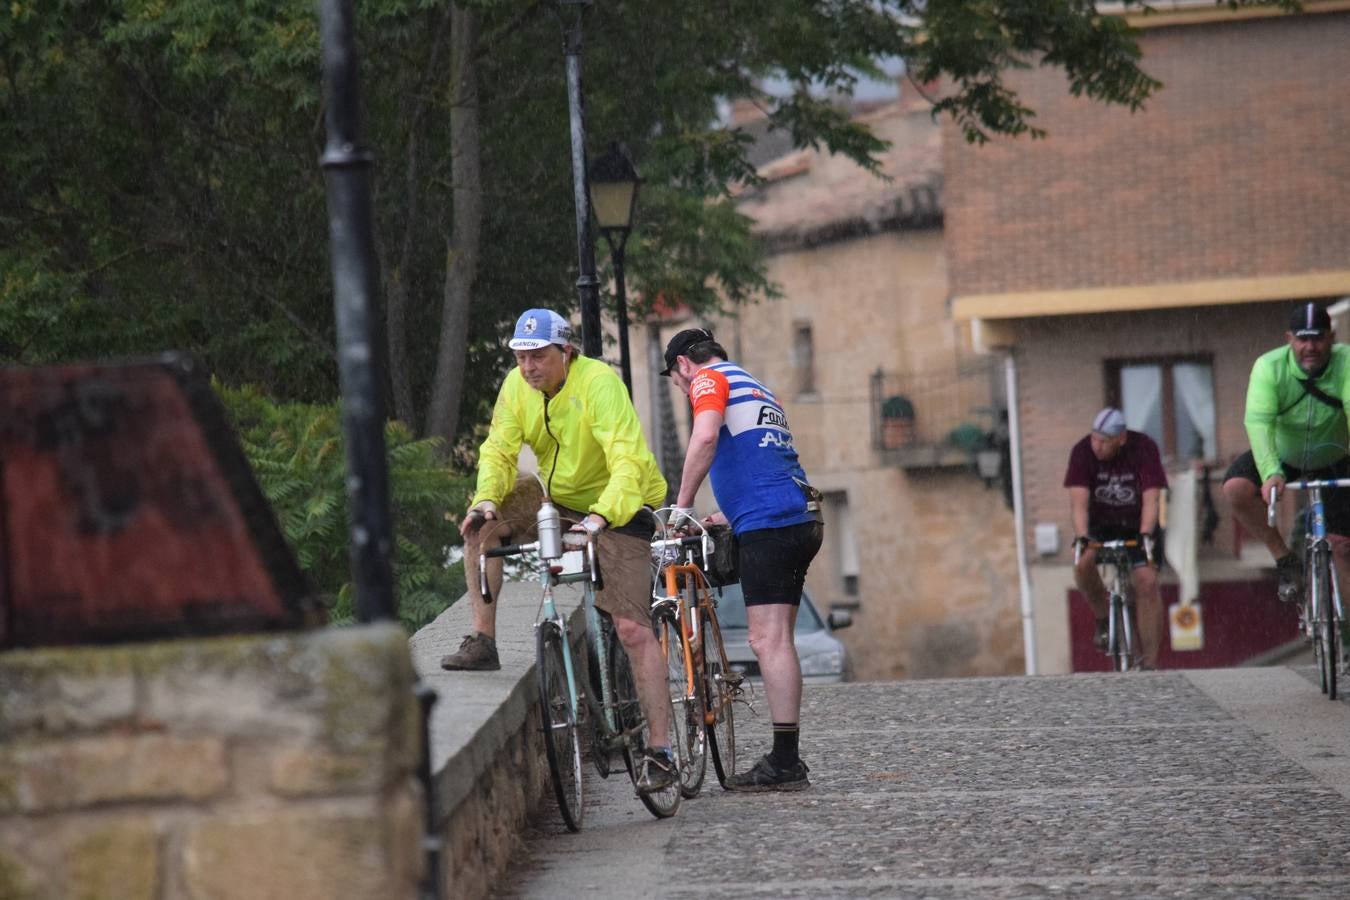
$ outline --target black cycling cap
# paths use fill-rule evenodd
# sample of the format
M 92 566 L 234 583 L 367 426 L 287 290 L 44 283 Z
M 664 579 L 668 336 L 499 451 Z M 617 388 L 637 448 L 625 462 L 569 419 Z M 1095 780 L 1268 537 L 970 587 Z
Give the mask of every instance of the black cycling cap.
M 1320 336 L 1331 331 L 1332 325 L 1328 311 L 1322 304 L 1314 302 L 1304 302 L 1295 307 L 1291 314 L 1289 322 L 1289 330 L 1297 337 L 1309 337 Z
M 658 374 L 668 377 L 679 356 L 686 355 L 691 348 L 698 344 L 715 340 L 711 331 L 707 329 L 696 328 L 682 330 L 673 337 L 668 344 L 664 354 L 666 368 Z

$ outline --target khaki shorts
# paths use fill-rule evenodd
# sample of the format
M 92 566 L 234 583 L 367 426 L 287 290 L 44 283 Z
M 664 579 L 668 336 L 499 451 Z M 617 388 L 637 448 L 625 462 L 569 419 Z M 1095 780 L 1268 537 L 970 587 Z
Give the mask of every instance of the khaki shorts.
M 596 606 L 613 616 L 625 618 L 644 624 L 649 623 L 653 583 L 650 541 L 655 525 L 642 536 L 637 533 L 645 530 L 640 524 L 651 516 L 640 512 L 634 522 L 620 530 L 607 528 L 599 534 L 597 552 L 604 588 L 596 594 Z M 485 524 L 476 535 L 470 535 L 465 541 L 465 557 L 468 588 L 472 596 L 478 597 L 477 557 L 480 540 L 489 549 L 504 542 L 498 534 L 509 528 L 509 538 L 504 543 L 527 543 L 537 538 L 537 515 L 542 496 L 540 485 L 532 475 L 521 475 L 510 493 L 499 506 L 498 519 Z M 558 506 L 564 532 L 581 520 L 586 513 Z

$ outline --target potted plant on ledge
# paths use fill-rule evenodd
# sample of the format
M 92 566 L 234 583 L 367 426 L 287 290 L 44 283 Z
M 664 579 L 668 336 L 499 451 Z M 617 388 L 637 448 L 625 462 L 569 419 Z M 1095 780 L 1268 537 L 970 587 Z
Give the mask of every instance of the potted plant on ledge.
M 881 409 L 882 429 L 882 444 L 885 449 L 896 449 L 912 445 L 915 439 L 915 410 L 912 402 L 903 395 L 892 395 L 883 402 Z

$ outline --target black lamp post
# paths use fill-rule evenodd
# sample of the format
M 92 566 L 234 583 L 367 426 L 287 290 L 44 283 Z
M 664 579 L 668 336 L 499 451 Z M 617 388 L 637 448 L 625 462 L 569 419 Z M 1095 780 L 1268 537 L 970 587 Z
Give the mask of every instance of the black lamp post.
M 641 179 L 624 147 L 616 142 L 612 144 L 593 164 L 590 171 L 590 186 L 592 207 L 599 229 L 611 252 L 615 274 L 621 368 L 622 378 L 631 396 L 632 386 L 628 334 L 628 320 L 624 266 L 626 242 L 630 233 Z
M 593 0 L 557 0 L 557 10 L 563 34 L 568 93 L 572 164 L 574 181 L 574 200 L 578 246 L 579 276 L 576 283 L 579 297 L 583 350 L 588 357 L 597 358 L 602 356 L 598 279 L 595 272 L 595 256 L 589 228 L 589 211 L 585 154 L 585 115 L 581 79 L 582 19 Z
M 324 0 L 319 4 L 327 139 L 321 161 L 327 187 L 331 267 L 333 280 L 343 427 L 347 462 L 346 492 L 350 522 L 349 543 L 358 621 L 368 622 L 395 618 L 396 610 L 391 557 L 394 542 L 389 510 L 383 407 L 375 306 L 375 258 L 371 204 L 372 156 L 360 146 L 357 66 L 352 0 Z

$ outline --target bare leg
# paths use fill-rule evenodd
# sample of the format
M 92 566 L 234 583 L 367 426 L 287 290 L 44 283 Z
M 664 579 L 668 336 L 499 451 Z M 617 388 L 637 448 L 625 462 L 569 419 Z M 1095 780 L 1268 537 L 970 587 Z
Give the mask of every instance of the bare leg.
M 791 604 L 765 604 L 748 606 L 749 643 L 759 663 L 772 722 L 781 723 L 794 723 L 799 721 L 802 686 L 800 666 L 793 637 L 798 607 Z
M 1134 567 L 1132 577 L 1136 602 L 1136 617 L 1139 629 L 1144 663 L 1147 667 L 1156 668 L 1160 649 L 1164 623 L 1163 607 L 1159 590 L 1156 570 L 1151 566 Z
M 1082 553 L 1074 571 L 1075 583 L 1085 598 L 1095 618 L 1099 620 L 1107 618 L 1108 613 L 1108 601 L 1107 592 L 1096 565 L 1096 549 L 1086 549 Z
M 1235 477 L 1224 482 L 1222 490 L 1229 503 L 1233 514 L 1245 531 L 1262 541 L 1274 558 L 1278 560 L 1289 553 L 1289 548 L 1277 530 L 1267 524 L 1268 508 L 1261 499 L 1260 488 L 1245 478 Z
M 614 622 L 618 636 L 630 660 L 640 703 L 649 728 L 648 742 L 651 747 L 670 747 L 669 728 L 670 706 L 667 679 L 667 666 L 659 642 L 648 625 L 620 616 L 614 616 Z
M 481 596 L 479 577 L 479 560 L 485 542 L 489 549 L 509 540 L 512 532 L 510 527 L 505 521 L 494 519 L 487 522 L 477 530 L 465 535 L 463 561 L 468 595 L 472 611 L 473 626 L 476 632 L 495 638 L 495 621 L 496 603 L 490 604 L 484 603 Z M 494 599 L 500 596 L 503 579 L 503 559 L 489 559 L 487 563 L 487 578 L 489 590 Z

